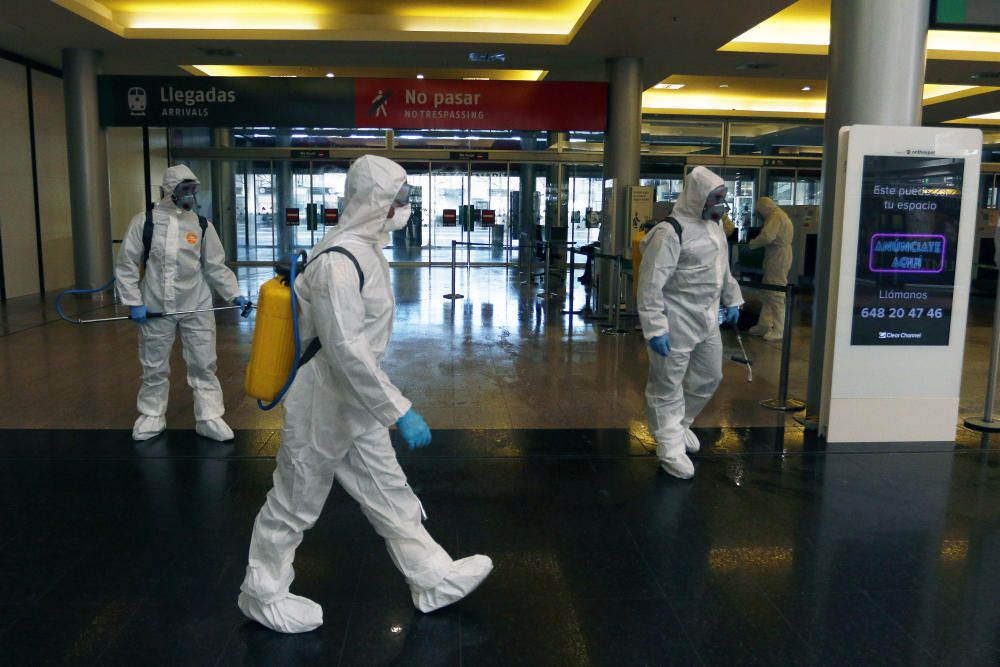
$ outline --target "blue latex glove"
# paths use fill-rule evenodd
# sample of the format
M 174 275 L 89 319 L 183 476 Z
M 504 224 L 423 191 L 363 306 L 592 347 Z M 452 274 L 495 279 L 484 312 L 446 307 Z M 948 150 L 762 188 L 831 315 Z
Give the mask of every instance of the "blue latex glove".
M 143 304 L 138 306 L 129 306 L 129 318 L 138 324 L 146 323 L 147 317 L 147 308 Z
M 239 296 L 234 299 L 232 303 L 237 306 L 242 307 L 240 308 L 247 306 L 250 302 L 249 298 L 243 296 Z
M 723 317 L 725 323 L 735 326 L 738 324 L 740 313 L 739 307 L 733 306 L 728 307 L 723 307 L 724 312 Z
M 422 416 L 411 408 L 411 409 L 395 423 L 407 444 L 410 450 L 425 447 L 431 443 L 431 431 Z
M 668 356 L 671 348 L 670 345 L 669 336 L 665 334 L 663 335 L 655 336 L 649 340 L 649 345 L 652 350 L 658 354 L 665 357 Z

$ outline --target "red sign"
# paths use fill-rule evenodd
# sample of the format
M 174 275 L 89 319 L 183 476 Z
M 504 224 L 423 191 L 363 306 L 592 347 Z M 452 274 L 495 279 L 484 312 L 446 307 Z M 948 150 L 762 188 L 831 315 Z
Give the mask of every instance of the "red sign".
M 607 112 L 607 84 L 596 82 L 541 82 L 388 79 L 356 79 L 355 115 L 357 128 L 538 130 L 561 131 L 605 131 Z
M 324 211 L 324 225 L 329 226 L 337 225 L 339 221 L 339 210 L 336 208 L 325 208 Z
M 444 209 L 443 212 L 442 225 L 450 227 L 451 226 L 456 226 L 457 222 L 457 209 Z
M 495 211 L 493 210 L 486 209 L 481 211 L 481 224 L 484 226 L 493 226 L 495 223 Z
M 294 226 L 299 224 L 300 217 L 300 213 L 298 208 L 285 208 L 285 216 L 286 224 L 290 226 Z

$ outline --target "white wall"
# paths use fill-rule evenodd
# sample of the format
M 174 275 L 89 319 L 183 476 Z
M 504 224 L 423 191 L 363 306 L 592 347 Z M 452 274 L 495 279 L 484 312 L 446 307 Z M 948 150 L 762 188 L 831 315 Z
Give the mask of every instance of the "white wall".
M 142 128 L 108 128 L 107 135 L 112 239 L 122 239 L 133 216 L 144 210 L 147 203 L 160 200 L 159 185 L 167 165 L 167 146 L 166 131 L 162 128 L 150 128 L 150 151 L 151 191 L 145 195 L 142 135 Z M 115 252 L 117 256 L 118 247 L 116 243 Z
M 143 157 L 142 134 L 141 128 L 109 128 L 106 133 L 109 174 L 111 227 L 112 239 L 122 239 L 133 216 L 145 209 Z M 116 257 L 119 246 L 115 246 Z
M 62 79 L 33 70 L 32 77 L 33 107 L 35 119 L 35 131 L 37 174 L 45 283 L 46 290 L 63 289 L 71 286 L 74 281 L 73 242 L 70 209 L 67 142 L 66 135 L 63 84 Z
M 37 168 L 39 229 L 37 229 L 32 172 L 27 73 L 27 66 L 0 58 L 0 144 L 3 154 L 0 164 L 0 235 L 6 296 L 12 298 L 39 294 L 40 287 L 37 244 L 40 236 L 45 287 L 47 291 L 63 289 L 72 286 L 74 279 L 73 242 L 63 80 L 32 68 L 32 96 L 35 131 L 35 155 Z M 167 166 L 167 131 L 162 128 L 150 129 L 151 192 L 145 194 L 142 133 L 139 128 L 111 128 L 107 132 L 112 239 L 121 239 L 131 217 L 144 209 L 146 202 L 159 199 L 159 183 Z
M 37 257 L 34 201 L 31 162 L 26 71 L 25 67 L 0 59 L 0 144 L 3 148 L 3 157 L 0 161 L 0 241 L 3 247 L 4 276 L 8 298 L 37 293 L 39 289 L 39 277 Z

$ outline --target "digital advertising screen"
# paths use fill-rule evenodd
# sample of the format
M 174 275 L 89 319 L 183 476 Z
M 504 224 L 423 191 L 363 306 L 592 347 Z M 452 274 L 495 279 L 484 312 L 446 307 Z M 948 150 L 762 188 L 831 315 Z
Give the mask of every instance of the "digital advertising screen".
M 945 346 L 949 344 L 965 160 L 919 155 L 900 156 L 864 156 L 851 340 L 853 346 Z

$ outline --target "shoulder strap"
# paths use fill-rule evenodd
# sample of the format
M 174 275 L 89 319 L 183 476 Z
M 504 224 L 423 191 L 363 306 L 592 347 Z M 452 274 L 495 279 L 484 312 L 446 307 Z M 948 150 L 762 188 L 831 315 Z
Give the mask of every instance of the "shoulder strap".
M 359 291 L 363 291 L 365 282 L 365 278 L 359 262 L 355 256 L 345 248 L 338 246 L 334 246 L 324 250 L 312 258 L 307 261 L 303 271 L 304 272 L 306 267 L 321 256 L 328 253 L 335 252 L 344 256 L 351 260 L 355 267 L 358 273 L 360 285 Z M 298 362 L 297 367 L 302 367 L 318 353 L 322 347 L 321 340 L 317 337 L 310 341 Z
M 142 266 L 144 268 L 148 261 L 150 255 L 153 236 L 154 232 L 153 211 L 153 207 L 147 207 L 145 219 L 143 227 L 142 241 L 143 245 Z
M 201 231 L 200 258 L 202 263 L 204 263 L 204 241 L 208 225 L 208 221 L 206 217 L 199 215 L 198 214 L 198 218 Z
M 671 216 L 665 219 L 665 222 L 669 223 L 672 226 L 678 237 L 678 241 L 682 244 L 683 236 L 683 230 L 678 220 Z
M 306 267 L 321 256 L 328 253 L 335 252 L 348 258 L 354 265 L 357 271 L 359 278 L 360 287 L 359 291 L 363 291 L 365 283 L 365 277 L 359 262 L 355 256 L 348 250 L 340 246 L 333 246 L 322 251 L 314 257 L 309 259 L 306 264 Z

